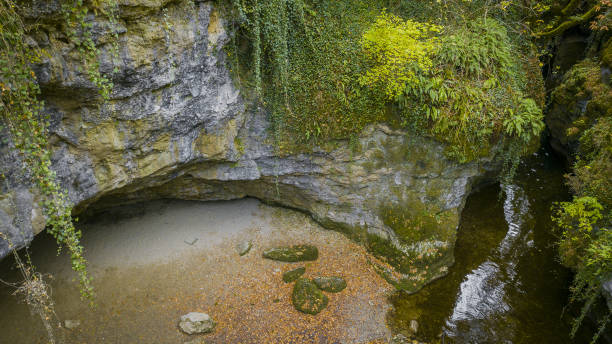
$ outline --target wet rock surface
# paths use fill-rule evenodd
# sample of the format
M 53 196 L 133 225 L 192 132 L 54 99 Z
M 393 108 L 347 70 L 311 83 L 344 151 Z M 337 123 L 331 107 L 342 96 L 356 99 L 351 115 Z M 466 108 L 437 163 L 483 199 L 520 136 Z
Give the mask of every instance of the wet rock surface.
M 328 305 L 329 299 L 317 286 L 314 282 L 306 278 L 299 278 L 295 283 L 292 294 L 292 303 L 296 309 L 304 313 L 315 315 L 321 312 Z
M 263 257 L 268 259 L 286 262 L 314 261 L 318 258 L 318 251 L 317 247 L 310 245 L 295 245 L 290 247 L 280 247 L 272 248 L 268 249 L 263 252 Z
M 341 277 L 333 276 L 331 277 L 314 277 L 313 281 L 321 290 L 329 292 L 335 293 L 339 292 L 343 290 L 347 287 L 347 282 Z
M 299 268 L 288 271 L 284 273 L 283 274 L 282 278 L 285 283 L 289 283 L 294 281 L 301 277 L 305 272 L 306 271 L 304 267 Z

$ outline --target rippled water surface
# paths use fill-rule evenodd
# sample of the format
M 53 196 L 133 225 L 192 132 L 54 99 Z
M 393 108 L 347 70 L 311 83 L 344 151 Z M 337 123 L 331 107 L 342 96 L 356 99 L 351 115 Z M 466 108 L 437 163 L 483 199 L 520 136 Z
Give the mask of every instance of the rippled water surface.
M 568 316 L 561 317 L 568 298 L 567 287 L 571 281 L 571 274 L 555 260 L 554 238 L 550 233 L 550 207 L 553 202 L 567 200 L 569 191 L 563 186 L 562 165 L 549 153 L 542 151 L 528 160 L 519 169 L 515 184 L 504 187 L 501 195 L 499 186 L 488 186 L 473 194 L 468 200 L 462 216 L 455 253 L 456 263 L 450 270 L 448 276 L 431 284 L 415 295 L 396 294 L 392 299 L 396 311 L 390 314 L 390 322 L 397 331 L 406 331 L 412 318 L 419 322 L 419 336 L 427 341 L 450 343 L 589 343 L 588 329 L 579 334 L 574 340 L 569 338 Z

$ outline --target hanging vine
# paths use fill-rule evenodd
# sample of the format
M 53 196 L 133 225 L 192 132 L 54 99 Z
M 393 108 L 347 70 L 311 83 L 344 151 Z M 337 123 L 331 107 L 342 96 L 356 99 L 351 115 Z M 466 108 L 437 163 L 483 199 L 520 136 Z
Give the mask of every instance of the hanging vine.
M 51 156 L 48 139 L 49 118 L 44 112 L 43 102 L 38 99 L 40 91 L 32 65 L 41 61 L 42 54 L 40 50 L 26 43 L 29 31 L 36 28 L 25 24 L 21 18 L 20 9 L 13 0 L 0 0 L 0 117 L 13 145 L 19 151 L 24 163 L 24 170 L 42 197 L 40 203 L 47 221 L 47 230 L 56 240 L 60 248 L 64 247 L 69 251 L 72 267 L 79 277 L 81 296 L 93 302 L 94 292 L 91 279 L 87 271 L 87 263 L 83 255 L 83 248 L 80 243 L 81 232 L 74 227 L 71 215 L 72 208 L 67 193 L 58 182 L 56 174 L 52 169 Z M 61 7 L 70 41 L 74 44 L 86 62 L 86 72 L 90 80 L 98 89 L 103 100 L 109 100 L 113 85 L 109 76 L 104 75 L 100 72 L 99 53 L 92 35 L 92 22 L 88 20 L 89 10 L 82 0 L 65 0 Z M 117 34 L 114 30 L 117 20 L 117 3 L 113 0 L 106 0 L 93 4 L 107 19 L 112 31 L 111 57 L 115 60 L 118 55 Z

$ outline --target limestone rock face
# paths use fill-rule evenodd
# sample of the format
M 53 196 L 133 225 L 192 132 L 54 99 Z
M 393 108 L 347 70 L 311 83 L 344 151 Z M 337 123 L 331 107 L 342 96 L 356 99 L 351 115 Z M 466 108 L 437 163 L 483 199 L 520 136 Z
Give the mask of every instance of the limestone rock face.
M 74 214 L 132 202 L 164 198 L 196 200 L 224 200 L 251 197 L 305 211 L 324 226 L 341 231 L 351 238 L 362 243 L 387 263 L 415 290 L 431 279 L 444 275 L 453 258 L 453 249 L 460 212 L 473 183 L 488 167 L 488 161 L 460 164 L 447 160 L 439 143 L 409 135 L 381 124 L 368 127 L 350 148 L 348 142 L 337 142 L 330 148 L 314 148 L 308 153 L 280 155 L 268 137 L 269 120 L 264 110 L 246 106 L 230 76 L 223 47 L 229 41 L 223 19 L 211 1 L 162 1 L 131 0 L 121 2 L 119 24 L 119 58 L 111 59 L 109 25 L 93 17 L 94 39 L 102 53 L 101 70 L 107 72 L 118 66 L 118 72 L 113 75 L 114 88 L 110 102 L 102 103 L 98 98 L 96 88 L 88 79 L 75 48 L 66 42 L 65 33 L 58 31 L 62 18 L 53 2 L 43 7 L 34 7 L 29 15 L 37 20 L 43 30 L 33 35 L 33 40 L 48 53 L 36 67 L 46 111 L 51 117 L 50 129 L 54 168 L 74 207 Z M 0 185 L 0 230 L 16 248 L 24 246 L 44 228 L 45 220 L 39 205 L 39 195 L 31 185 L 18 156 L 9 144 L 0 143 L 0 161 L 6 181 Z M 9 254 L 9 242 L 0 239 L 0 258 Z M 428 266 L 428 272 L 420 271 L 416 266 Z

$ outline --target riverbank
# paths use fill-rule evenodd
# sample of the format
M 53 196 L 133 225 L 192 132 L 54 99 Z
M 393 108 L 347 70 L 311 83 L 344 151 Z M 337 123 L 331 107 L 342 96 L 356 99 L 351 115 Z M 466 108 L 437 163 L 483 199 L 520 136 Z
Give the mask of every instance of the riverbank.
M 368 264 L 366 250 L 337 232 L 325 230 L 305 215 L 291 210 L 266 206 L 253 199 L 223 202 L 159 201 L 129 206 L 102 214 L 83 224 L 83 241 L 95 280 L 97 307 L 94 311 L 78 300 L 76 285 L 72 280 L 67 257 L 55 257 L 54 243 L 48 238 L 36 239 L 33 260 L 39 271 L 54 274 L 52 285 L 57 314 L 60 319 L 80 320 L 81 326 L 66 332 L 67 343 L 183 343 L 195 338 L 178 332 L 177 323 L 181 315 L 192 311 L 209 313 L 218 324 L 213 334 L 201 336 L 209 343 L 362 343 L 388 339 L 391 334 L 385 323 L 385 316 L 390 307 L 387 298 L 392 289 Z M 347 281 L 348 287 L 339 294 L 329 294 L 329 306 L 315 317 L 297 312 L 291 303 L 292 284 L 283 284 L 282 273 L 300 266 L 306 266 L 306 277 L 325 275 L 342 275 Z M 0 307 L 7 316 L 0 318 L 0 342 L 21 343 L 45 342 L 44 333 L 38 319 L 30 315 L 25 305 L 17 303 L 9 288 L 2 286 L 0 290 Z M 311 243 L 319 248 L 319 259 L 305 264 L 277 262 L 261 258 L 262 249 L 274 246 Z M 245 240 L 251 241 L 253 246 L 248 254 L 240 257 L 235 246 Z M 0 273 L 3 279 L 14 277 L 5 259 Z

